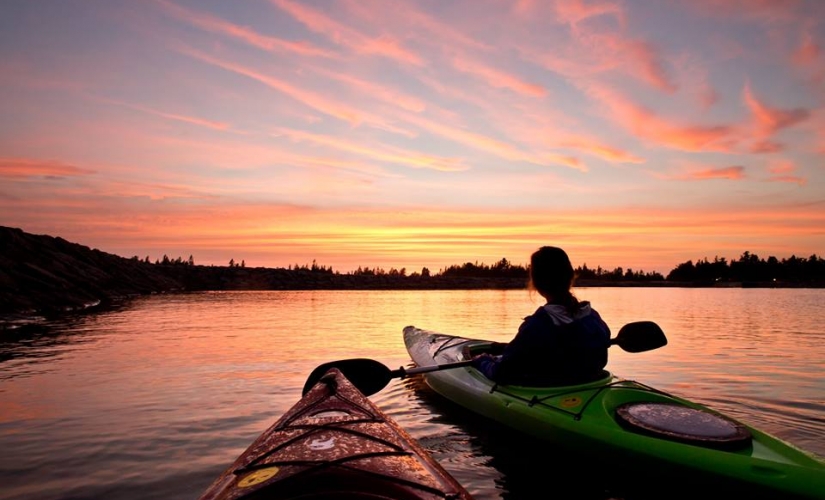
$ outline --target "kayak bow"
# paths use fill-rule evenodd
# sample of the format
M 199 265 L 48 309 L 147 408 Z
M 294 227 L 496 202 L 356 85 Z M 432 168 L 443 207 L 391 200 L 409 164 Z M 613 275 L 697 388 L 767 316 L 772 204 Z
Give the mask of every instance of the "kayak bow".
M 327 371 L 303 397 L 274 424 L 252 443 L 230 467 L 210 485 L 199 500 L 269 499 L 416 500 L 434 500 L 439 499 L 472 500 L 470 494 L 405 431 L 378 408 L 335 368 Z

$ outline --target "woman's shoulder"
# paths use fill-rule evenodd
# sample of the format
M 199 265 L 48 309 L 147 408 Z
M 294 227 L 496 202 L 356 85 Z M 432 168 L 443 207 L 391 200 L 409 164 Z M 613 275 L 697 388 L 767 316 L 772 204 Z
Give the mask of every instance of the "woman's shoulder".
M 548 324 L 554 323 L 543 306 L 540 306 L 529 316 L 524 317 L 520 330 L 535 328 L 546 328 Z
M 547 316 L 544 306 L 539 306 L 533 313 L 529 315 L 524 317 L 525 322 L 533 320 Z

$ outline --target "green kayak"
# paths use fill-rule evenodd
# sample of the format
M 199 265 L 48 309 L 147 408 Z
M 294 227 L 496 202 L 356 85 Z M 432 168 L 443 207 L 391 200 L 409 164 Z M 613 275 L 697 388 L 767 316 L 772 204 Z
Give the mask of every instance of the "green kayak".
M 406 348 L 417 367 L 406 370 L 407 374 L 420 373 L 435 392 L 474 412 L 562 449 L 595 456 L 645 472 L 644 477 L 677 478 L 678 484 L 702 492 L 736 492 L 736 498 L 825 499 L 825 462 L 815 455 L 704 406 L 605 371 L 599 379 L 580 385 L 541 388 L 497 385 L 467 363 L 473 355 L 501 348 L 503 344 L 438 333 L 408 326 L 403 331 Z M 614 342 L 633 353 L 665 344 L 644 347 L 645 338 L 622 338 L 621 330 Z

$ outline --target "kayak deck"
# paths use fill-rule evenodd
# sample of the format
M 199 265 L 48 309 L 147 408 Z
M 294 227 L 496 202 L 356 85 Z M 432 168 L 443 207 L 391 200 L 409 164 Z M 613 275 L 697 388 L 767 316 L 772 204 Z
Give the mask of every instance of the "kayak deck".
M 338 369 L 331 369 L 305 396 L 249 446 L 246 450 L 201 496 L 199 500 L 258 499 L 268 498 L 289 499 L 326 499 L 419 500 L 442 499 L 471 500 L 471 495 L 405 431 L 373 404 Z
M 498 385 L 472 367 L 426 372 L 423 380 L 437 393 L 474 412 L 546 442 L 648 472 L 690 479 L 690 483 L 732 488 L 739 492 L 750 491 L 759 497 L 825 499 L 825 462 L 801 449 L 704 406 L 607 372 L 601 379 L 579 385 L 540 388 Z M 409 326 L 404 329 L 405 344 L 416 366 L 430 366 L 464 361 L 495 343 L 442 334 Z

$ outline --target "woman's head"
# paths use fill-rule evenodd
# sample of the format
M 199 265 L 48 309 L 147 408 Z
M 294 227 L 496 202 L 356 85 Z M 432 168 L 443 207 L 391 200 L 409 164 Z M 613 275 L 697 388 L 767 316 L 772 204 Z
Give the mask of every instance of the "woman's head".
M 543 246 L 537 250 L 531 255 L 530 270 L 530 286 L 547 299 L 552 298 L 557 301 L 566 302 L 571 295 L 570 290 L 573 284 L 574 272 L 572 265 L 566 252 L 559 247 Z

